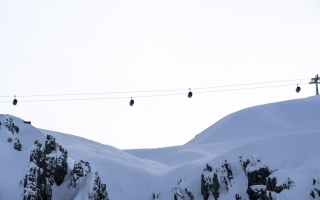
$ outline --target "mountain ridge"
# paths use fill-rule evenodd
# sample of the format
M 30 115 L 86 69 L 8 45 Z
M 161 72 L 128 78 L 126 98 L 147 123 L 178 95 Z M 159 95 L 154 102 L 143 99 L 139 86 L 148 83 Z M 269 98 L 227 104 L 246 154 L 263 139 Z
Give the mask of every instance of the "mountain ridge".
M 284 101 L 275 103 L 267 104 L 246 108 L 226 116 L 200 133 L 193 139 L 186 143 L 186 145 L 192 144 L 207 143 L 214 141 L 223 141 L 254 138 L 259 137 L 258 133 L 263 136 L 273 134 L 278 134 L 294 132 L 301 132 L 311 130 L 320 130 L 320 124 L 318 123 L 317 116 L 320 111 L 320 107 L 316 105 L 320 105 L 320 100 L 319 96 L 308 97 L 308 98 Z M 236 132 L 239 134 L 234 134 L 230 137 L 230 132 L 232 133 Z M 268 130 L 264 128 L 268 126 Z M 297 125 L 302 122 L 302 125 Z M 310 120 L 305 120 L 307 118 Z
M 42 129 L 38 129 L 28 124 L 24 124 L 22 119 L 9 115 L 0 115 L 0 196 L 1 200 L 30 199 L 29 194 L 37 194 L 39 198 L 57 200 L 66 199 L 110 199 L 123 200 L 136 199 L 147 200 L 154 199 L 177 200 L 214 199 L 225 200 L 236 199 L 265 200 L 320 199 L 320 194 L 316 191 L 320 190 L 320 150 L 320 122 L 316 117 L 320 110 L 320 97 L 310 97 L 305 99 L 292 100 L 248 108 L 229 115 L 208 128 L 184 145 L 170 147 L 150 149 L 121 150 L 113 147 L 79 137 Z M 43 183 L 49 192 L 39 193 L 31 187 L 34 179 L 29 178 L 26 185 L 26 177 L 31 177 L 35 169 L 44 171 L 43 175 L 35 176 L 40 178 L 38 183 Z M 62 171 L 55 172 L 60 162 L 67 162 L 66 174 Z M 32 152 L 39 152 L 33 155 L 44 155 L 44 157 L 32 157 Z M 63 180 L 60 186 L 56 180 Z M 41 196 L 47 194 L 50 198 Z

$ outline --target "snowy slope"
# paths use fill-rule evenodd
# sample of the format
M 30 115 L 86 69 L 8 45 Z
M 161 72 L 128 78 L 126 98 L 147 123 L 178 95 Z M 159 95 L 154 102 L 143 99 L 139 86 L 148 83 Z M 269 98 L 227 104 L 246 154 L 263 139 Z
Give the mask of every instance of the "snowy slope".
M 205 130 L 192 140 L 187 143 L 187 145 L 196 144 L 206 144 L 214 142 L 235 141 L 246 139 L 253 139 L 260 138 L 287 133 L 294 133 L 318 130 L 320 130 L 319 116 L 320 110 L 320 100 L 319 96 L 303 99 L 293 100 L 269 104 L 252 107 L 236 112 L 225 117 Z
M 311 194 L 313 192 L 315 198 L 320 199 L 317 193 L 320 188 L 320 121 L 317 117 L 320 110 L 320 97 L 310 97 L 310 98 L 294 100 L 252 107 L 230 114 L 202 132 L 185 145 L 155 149 L 120 150 L 113 147 L 70 135 L 36 128 L 28 124 L 24 124 L 22 119 L 8 115 L 1 115 L 0 146 L 0 200 L 22 199 L 26 186 L 20 182 L 35 164 L 30 161 L 30 152 L 37 147 L 34 143 L 36 139 L 43 144 L 48 140 L 46 135 L 51 135 L 59 145 L 68 151 L 68 171 L 61 185 L 52 184 L 52 199 L 89 199 L 88 194 L 93 191 L 94 182 L 96 177 L 95 172 L 98 172 L 101 182 L 105 184 L 109 199 L 116 200 L 126 200 L 137 199 L 141 200 L 162 199 L 166 200 L 183 199 L 204 199 L 205 194 L 209 194 L 208 199 L 219 199 L 223 200 L 238 199 L 267 199 L 269 195 L 274 199 L 303 200 L 314 199 Z M 80 163 L 86 170 L 86 161 L 90 166 L 90 170 L 85 172 L 86 175 L 80 178 L 75 187 L 69 187 L 74 175 L 74 166 Z M 10 118 L 19 129 L 17 133 L 4 125 Z M 19 139 L 22 147 L 21 151 L 13 149 L 15 138 Z M 61 156 L 62 150 L 55 149 L 47 157 Z M 8 138 L 12 138 L 13 142 L 8 142 Z M 266 197 L 263 196 L 266 189 Z

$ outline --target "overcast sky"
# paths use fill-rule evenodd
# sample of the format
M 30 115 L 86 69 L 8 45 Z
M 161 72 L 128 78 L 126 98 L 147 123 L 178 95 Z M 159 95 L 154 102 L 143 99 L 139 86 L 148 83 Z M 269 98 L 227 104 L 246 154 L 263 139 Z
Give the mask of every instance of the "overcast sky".
M 33 1 L 1 0 L 0 5 L 0 97 L 0 101 L 11 101 L 0 103 L 0 113 L 13 115 L 29 121 L 36 127 L 80 136 L 122 149 L 141 148 L 156 148 L 183 144 L 220 119 L 233 112 L 256 105 L 306 97 L 315 95 L 315 85 L 306 84 L 320 71 L 320 0 L 270 0 L 266 1 L 246 0 L 193 0 L 118 0 L 114 1 L 104 0 Z M 204 90 L 192 89 L 197 88 L 287 80 L 304 79 L 297 81 L 273 83 L 268 85 L 291 84 L 293 86 L 223 92 L 197 93 Z M 142 98 L 137 96 L 166 94 L 169 92 L 155 93 L 126 93 L 107 95 L 65 96 L 48 97 L 42 95 L 165 90 L 186 89 L 172 93 L 186 93 L 182 95 Z M 35 102 L 22 102 L 30 100 L 74 99 L 120 97 L 127 98 L 79 101 Z M 297 95 L 295 88 L 297 83 L 303 83 L 301 92 Z M 18 105 L 12 106 L 13 95 L 17 95 Z M 186 97 L 190 87 L 194 95 L 191 99 Z M 131 95 L 135 101 L 134 107 L 129 105 Z M 26 95 L 41 95 L 32 97 L 22 97 Z M 265 85 L 249 85 L 253 87 Z

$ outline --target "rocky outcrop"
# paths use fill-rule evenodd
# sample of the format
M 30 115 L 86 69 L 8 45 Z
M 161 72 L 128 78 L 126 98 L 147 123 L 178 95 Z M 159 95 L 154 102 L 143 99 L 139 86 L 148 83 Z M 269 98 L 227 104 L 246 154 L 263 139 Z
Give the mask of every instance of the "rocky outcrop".
M 282 184 L 277 186 L 277 178 L 275 177 L 268 177 L 267 180 L 266 186 L 266 190 L 271 191 L 276 193 L 280 193 L 282 191 L 286 189 L 288 189 L 288 190 L 294 186 L 295 186 L 294 182 L 289 178 L 286 179 Z
M 247 193 L 250 200 L 273 200 L 272 193 L 279 193 L 285 189 L 289 189 L 294 186 L 294 182 L 289 178 L 285 179 L 282 184 L 277 184 L 277 177 L 273 176 L 272 173 L 277 170 L 272 171 L 266 166 L 261 164 L 259 159 L 254 159 L 253 157 L 244 159 L 240 156 L 240 162 L 248 179 L 248 184 Z
M 284 190 L 287 189 L 289 190 L 290 189 L 294 186 L 295 186 L 293 181 L 289 178 L 285 179 L 282 184 L 277 184 L 277 178 L 275 177 L 271 177 L 272 175 L 270 177 L 266 178 L 266 183 L 264 184 L 259 184 L 248 186 L 247 193 L 250 199 L 251 200 L 272 200 L 272 193 L 279 193 Z M 264 171 L 264 173 L 266 169 L 265 169 L 261 171 Z M 258 176 L 260 176 L 259 173 Z
M 195 197 L 191 191 L 190 191 L 186 188 L 185 187 L 185 191 L 190 199 L 191 200 L 195 200 Z
M 204 200 L 208 200 L 210 195 L 212 195 L 215 200 L 217 200 L 218 199 L 220 194 L 219 190 L 222 184 L 228 193 L 229 187 L 232 187 L 232 182 L 233 176 L 230 164 L 229 164 L 226 159 L 225 161 L 221 166 L 221 168 L 217 168 L 214 170 L 210 165 L 206 164 L 206 168 L 202 171 L 204 171 L 201 176 L 201 193 L 203 197 Z
M 153 200 L 161 198 L 160 197 L 160 193 L 156 194 L 154 193 L 153 192 L 152 197 Z
M 55 137 L 54 139 L 51 135 L 47 135 L 44 148 L 39 141 L 35 141 L 35 148 L 31 151 L 30 158 L 30 163 L 26 174 L 24 180 L 24 192 L 23 196 L 24 200 L 35 199 L 43 199 L 50 200 L 52 197 L 52 191 L 51 186 L 55 183 L 59 186 L 63 181 L 68 171 L 67 160 L 67 152 L 62 146 L 55 142 Z
M 178 188 L 174 188 L 174 200 L 183 200 L 184 198 L 184 197 L 181 192 Z
M 313 184 L 310 194 L 312 197 L 313 198 L 320 197 L 320 174 L 318 174 L 313 180 Z
M 261 186 L 254 185 L 256 186 L 249 187 L 247 191 L 247 193 L 249 197 L 250 200 L 272 200 L 271 192 L 266 190 L 264 187 L 264 186 L 259 185 Z
M 266 190 L 264 186 L 264 188 L 258 187 L 258 188 L 253 186 L 259 186 L 263 185 L 265 186 L 267 182 L 267 178 L 271 173 L 267 166 L 256 170 L 251 171 L 246 173 L 248 180 L 248 186 L 247 193 L 250 199 L 251 200 L 258 200 L 262 198 L 265 198 L 266 194 Z
M 44 145 L 38 141 L 34 141 L 35 147 L 30 154 L 30 163 L 23 181 L 20 183 L 24 186 L 23 200 L 41 200 L 52 200 L 52 185 L 56 183 L 57 187 L 63 183 L 68 172 L 68 166 L 67 162 L 68 156 L 68 152 L 62 146 L 58 144 L 53 136 L 47 135 Z M 81 180 L 91 172 L 91 168 L 89 162 L 81 160 L 75 163 L 71 172 L 71 180 L 68 185 L 69 189 L 76 188 L 79 184 Z M 91 190 L 88 194 L 88 198 L 91 200 L 109 200 L 106 185 L 102 183 L 97 171 L 95 174 L 95 179 Z
M 235 196 L 235 200 L 245 200 L 245 198 L 239 194 L 236 194 Z
M 188 183 L 185 183 L 185 177 L 184 179 L 180 179 L 178 182 L 178 186 L 171 189 L 174 193 L 174 200 L 186 199 L 191 200 L 198 200 L 192 191 L 192 190 L 188 185 Z M 153 199 L 160 199 L 160 193 L 157 194 L 157 195 L 153 193 Z
M 267 176 L 268 178 L 271 173 L 271 171 L 267 168 L 269 167 L 261 167 L 263 168 L 259 168 L 256 170 L 250 171 L 246 173 L 248 180 L 248 186 L 257 185 L 266 185 L 267 181 Z

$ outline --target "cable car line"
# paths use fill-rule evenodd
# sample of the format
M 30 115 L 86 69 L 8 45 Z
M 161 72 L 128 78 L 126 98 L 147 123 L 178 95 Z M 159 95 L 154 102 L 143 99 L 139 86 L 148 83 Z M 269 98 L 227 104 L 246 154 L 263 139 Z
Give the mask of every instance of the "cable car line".
M 32 102 L 45 102 L 64 101 L 69 101 L 88 100 L 97 100 L 116 99 L 126 99 L 130 98 L 131 97 L 126 96 L 121 97 L 122 96 L 117 97 L 97 97 L 91 98 L 71 99 L 48 99 L 28 100 L 22 100 L 18 102 L 27 102 L 25 103 Z M 279 87 L 292 86 L 295 84 L 287 84 L 283 85 L 277 85 L 265 86 L 253 87 L 241 88 L 227 89 L 208 91 L 202 91 L 196 92 L 196 94 L 207 93 L 221 92 L 234 91 L 246 90 L 255 89 L 259 89 L 268 88 Z M 165 96 L 186 95 L 185 91 L 184 93 L 179 93 L 159 94 L 147 95 L 133 96 L 136 98 L 158 97 Z M 10 102 L 12 101 L 0 101 L 0 103 Z M 299 83 L 299 85 L 308 84 L 306 83 Z M 132 98 L 132 96 L 131 99 L 133 101 L 132 106 L 134 102 Z M 192 91 L 190 89 L 190 91 L 188 94 L 189 97 L 189 93 Z M 131 106 L 131 102 L 130 100 L 130 104 Z
M 180 91 L 184 91 L 187 89 L 169 89 L 167 90 L 156 90 L 138 91 L 116 92 L 112 92 L 92 93 L 77 93 L 71 94 L 73 93 L 67 94 L 53 94 L 33 95 L 19 95 L 19 97 L 37 97 L 64 96 L 76 96 L 95 95 L 100 95 L 119 94 L 123 94 L 142 93 L 147 93 L 166 92 Z M 261 84 L 276 83 L 285 82 L 302 80 L 311 79 L 309 78 L 305 78 L 301 79 L 297 79 L 287 80 L 276 81 L 264 82 L 252 83 L 240 84 L 230 85 L 218 86 L 206 87 L 192 88 L 193 90 L 197 90 L 212 89 L 217 88 L 232 87 L 250 85 L 256 85 Z M 13 97 L 11 96 L 0 96 L 1 97 Z
M 271 83 L 284 82 L 294 81 L 301 80 L 305 80 L 310 78 L 305 78 L 303 79 L 299 79 L 287 80 L 277 81 L 265 82 L 253 83 L 243 84 L 233 85 L 219 86 L 211 87 L 195 88 L 192 89 L 208 89 L 212 88 L 227 87 L 232 87 L 239 86 L 250 85 L 265 84 Z

